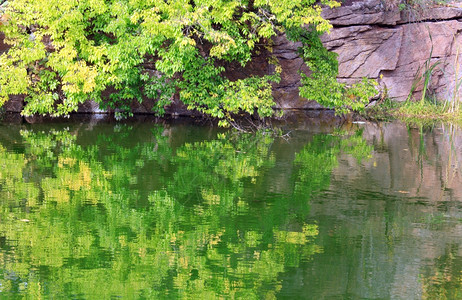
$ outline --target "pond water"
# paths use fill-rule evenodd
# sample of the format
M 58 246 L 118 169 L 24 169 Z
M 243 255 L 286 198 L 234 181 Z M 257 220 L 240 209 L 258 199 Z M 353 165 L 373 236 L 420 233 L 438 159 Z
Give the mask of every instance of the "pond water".
M 431 128 L 409 127 L 396 123 L 372 124 L 350 124 L 346 126 L 301 126 L 292 129 L 288 137 L 281 138 L 262 133 L 243 134 L 206 127 L 183 125 L 162 125 L 150 123 L 104 124 L 62 123 L 58 124 L 0 125 L 0 297 L 18 298 L 97 299 L 121 298 L 154 299 L 436 299 L 462 299 L 462 181 L 460 175 L 462 132 L 448 124 Z

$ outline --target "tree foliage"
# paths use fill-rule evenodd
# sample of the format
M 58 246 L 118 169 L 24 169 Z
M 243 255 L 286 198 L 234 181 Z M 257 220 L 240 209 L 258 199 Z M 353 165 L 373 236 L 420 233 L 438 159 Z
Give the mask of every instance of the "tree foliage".
M 244 67 L 251 59 L 254 52 L 271 47 L 271 38 L 277 34 L 296 32 L 304 26 L 310 26 L 315 32 L 327 32 L 331 25 L 321 17 L 321 4 L 333 7 L 339 5 L 335 0 L 290 0 L 286 1 L 272 0 L 211 0 L 70 0 L 65 2 L 58 0 L 13 0 L 6 6 L 3 20 L 7 20 L 0 28 L 6 35 L 6 42 L 12 47 L 0 57 L 0 103 L 4 103 L 10 95 L 25 94 L 24 115 L 41 114 L 64 115 L 76 110 L 79 104 L 89 99 L 95 100 L 101 107 L 129 111 L 131 101 L 141 101 L 145 97 L 157 99 L 156 113 L 162 114 L 175 93 L 179 93 L 181 99 L 189 108 L 225 120 L 238 112 L 256 113 L 261 117 L 272 115 L 274 104 L 271 93 L 271 84 L 278 81 L 280 69 L 277 65 L 274 74 L 260 77 L 254 76 L 232 82 L 223 75 L 226 62 L 237 62 Z M 335 73 L 329 73 L 329 84 L 335 85 Z M 105 98 L 103 91 L 109 89 L 115 91 Z M 323 62 L 311 60 L 305 55 L 315 65 Z M 314 88 L 307 82 L 307 89 Z

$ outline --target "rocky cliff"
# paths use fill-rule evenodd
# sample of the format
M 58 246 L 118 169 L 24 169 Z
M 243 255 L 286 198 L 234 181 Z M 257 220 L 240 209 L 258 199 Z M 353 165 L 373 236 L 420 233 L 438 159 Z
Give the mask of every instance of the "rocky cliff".
M 461 61 L 462 53 L 462 4 L 454 3 L 444 7 L 434 7 L 419 11 L 410 9 L 401 10 L 397 7 L 387 7 L 382 0 L 346 0 L 340 8 L 324 10 L 323 17 L 330 20 L 333 29 L 322 37 L 325 47 L 338 54 L 339 68 L 339 80 L 348 83 L 359 81 L 364 77 L 376 79 L 389 97 L 397 101 L 406 101 L 415 81 L 414 98 L 420 97 L 423 87 L 423 80 L 418 80 L 425 71 L 425 66 L 437 65 L 432 74 L 429 88 L 430 94 L 438 99 L 452 99 L 459 94 L 456 87 L 457 78 L 461 76 L 458 71 Z M 300 83 L 299 71 L 308 71 L 297 51 L 301 43 L 288 42 L 284 35 L 274 38 L 273 54 L 277 57 L 282 68 L 282 81 L 274 87 L 273 95 L 280 108 L 320 108 L 316 102 L 299 97 L 298 90 Z M 266 63 L 258 58 L 243 70 L 235 69 L 229 70 L 230 78 L 245 74 L 265 75 L 272 70 L 262 66 Z
M 363 77 L 376 78 L 388 91 L 388 96 L 400 101 L 406 100 L 415 79 L 420 77 L 425 70 L 425 64 L 430 65 L 438 62 L 438 66 L 432 76 L 432 80 L 429 89 L 437 99 L 449 99 L 453 97 L 455 92 L 456 74 L 460 61 L 458 55 L 462 45 L 462 38 L 460 33 L 462 29 L 462 8 L 456 3 L 443 7 L 430 8 L 424 11 L 408 10 L 401 11 L 397 8 L 388 9 L 380 0 L 367 0 L 363 1 L 353 1 L 348 4 L 336 9 L 323 11 L 323 16 L 331 21 L 334 27 L 330 34 L 323 36 L 324 45 L 330 50 L 338 53 L 339 67 L 339 79 L 348 82 L 355 81 Z M 423 89 L 422 80 L 417 86 L 415 93 L 417 98 Z

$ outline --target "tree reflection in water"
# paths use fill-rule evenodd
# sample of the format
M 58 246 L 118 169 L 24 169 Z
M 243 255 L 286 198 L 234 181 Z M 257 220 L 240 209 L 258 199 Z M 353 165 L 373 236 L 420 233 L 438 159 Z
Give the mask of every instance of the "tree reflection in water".
M 307 221 L 312 195 L 329 186 L 332 169 L 336 168 L 338 155 L 347 152 L 360 159 L 370 156 L 372 148 L 367 145 L 360 132 L 350 134 L 339 132 L 330 135 L 318 134 L 296 153 L 291 166 L 290 190 L 285 193 L 270 193 L 264 190 L 264 182 L 272 179 L 268 175 L 275 167 L 275 154 L 270 150 L 276 139 L 263 133 L 251 134 L 218 133 L 214 138 L 189 142 L 176 142 L 165 127 L 152 127 L 149 138 L 138 139 L 132 126 L 119 125 L 111 132 L 86 132 L 92 136 L 91 141 L 69 130 L 21 130 L 20 148 L 0 145 L 0 228 L 1 294 L 5 296 L 95 298 L 105 299 L 113 296 L 145 298 L 174 298 L 205 299 L 222 297 L 255 299 L 276 297 L 282 286 L 279 275 L 288 268 L 297 266 L 323 250 L 316 243 L 318 226 Z

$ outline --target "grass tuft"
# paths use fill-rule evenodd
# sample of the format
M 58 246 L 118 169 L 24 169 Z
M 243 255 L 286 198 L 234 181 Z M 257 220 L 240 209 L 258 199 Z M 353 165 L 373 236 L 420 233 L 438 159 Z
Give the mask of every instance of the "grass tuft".
M 366 110 L 363 116 L 367 119 L 377 121 L 381 121 L 400 120 L 406 123 L 415 123 L 420 124 L 424 123 L 447 122 L 462 124 L 462 111 L 451 111 L 445 103 L 438 102 L 427 99 L 424 101 L 417 101 L 395 102 L 387 98 L 382 104 L 366 109 Z

